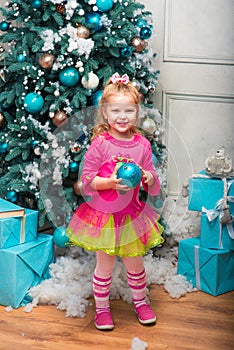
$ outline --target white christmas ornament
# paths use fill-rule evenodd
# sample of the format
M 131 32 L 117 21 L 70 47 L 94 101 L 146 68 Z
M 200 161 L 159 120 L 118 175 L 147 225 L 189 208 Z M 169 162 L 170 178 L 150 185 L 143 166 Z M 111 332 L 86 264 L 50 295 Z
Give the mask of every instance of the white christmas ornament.
M 82 77 L 81 82 L 84 88 L 89 89 L 94 89 L 98 86 L 99 82 L 99 79 L 97 75 L 92 72 L 91 71 L 88 75 L 88 79 L 87 81 L 85 76 Z

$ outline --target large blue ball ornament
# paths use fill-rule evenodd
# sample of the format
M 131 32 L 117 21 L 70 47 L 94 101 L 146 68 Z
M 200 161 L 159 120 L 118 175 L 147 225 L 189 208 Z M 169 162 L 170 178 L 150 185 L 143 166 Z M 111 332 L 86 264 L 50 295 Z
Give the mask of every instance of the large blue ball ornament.
M 28 94 L 27 94 L 24 99 L 24 106 L 27 112 L 31 113 L 33 113 L 31 114 L 40 112 L 44 105 L 44 101 L 43 97 L 39 94 L 32 92 Z
M 2 21 L 0 24 L 0 30 L 3 31 L 7 31 L 9 28 L 9 23 L 5 21 Z
M 92 104 L 93 105 L 98 105 L 103 94 L 103 90 L 97 90 L 92 96 L 91 98 Z
M 2 154 L 6 153 L 8 149 L 8 145 L 7 142 L 0 142 L 0 154 Z
M 86 24 L 92 25 L 91 31 L 92 29 L 95 32 L 97 32 L 101 30 L 102 28 L 101 19 L 101 15 L 99 13 L 95 12 L 91 12 L 86 15 L 85 20 Z
M 140 37 L 143 39 L 149 39 L 152 35 L 152 31 L 150 27 L 142 27 L 140 31 Z
M 62 84 L 68 87 L 72 87 L 76 85 L 78 82 L 80 77 L 77 69 L 73 67 L 68 67 L 64 69 L 59 73 L 59 79 Z
M 120 166 L 117 171 L 117 178 L 122 178 L 121 184 L 126 185 L 130 188 L 134 188 L 140 183 L 142 176 L 142 172 L 140 168 L 134 163 L 128 162 L 130 163 L 125 163 Z
M 6 201 L 7 200 L 14 203 L 16 202 L 18 198 L 17 194 L 14 190 L 11 190 L 7 191 L 6 195 L 5 199 L 6 197 Z
M 99 11 L 104 12 L 106 12 L 110 10 L 113 6 L 113 0 L 96 0 L 96 6 L 97 6 Z
M 68 236 L 66 234 L 66 227 L 64 226 L 60 226 L 55 229 L 53 235 L 53 239 L 55 244 L 60 247 L 63 248 L 67 247 L 69 240 Z

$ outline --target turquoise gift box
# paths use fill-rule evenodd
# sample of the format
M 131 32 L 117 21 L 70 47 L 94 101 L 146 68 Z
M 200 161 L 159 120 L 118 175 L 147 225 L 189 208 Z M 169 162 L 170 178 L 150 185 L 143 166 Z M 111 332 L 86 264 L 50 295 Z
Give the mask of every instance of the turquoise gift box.
M 27 293 L 31 287 L 38 285 L 41 281 L 50 277 L 49 272 L 49 265 L 54 261 L 53 240 L 53 236 L 44 234 L 38 234 L 38 238 L 36 240 L 5 249 L 0 249 L 0 304 L 17 308 L 26 304 L 31 300 L 27 294 Z
M 188 209 L 194 211 L 202 211 L 203 205 L 207 209 L 211 209 L 215 208 L 217 202 L 224 197 L 224 184 L 222 180 L 217 178 L 210 178 L 194 177 L 189 179 L 189 188 L 188 205 Z M 234 182 L 230 187 L 228 192 L 228 196 L 234 196 Z M 232 212 L 234 212 L 234 203 L 228 203 Z M 204 170 L 198 174 L 205 175 Z M 227 180 L 227 185 L 230 181 L 232 180 Z
M 185 239 L 179 242 L 178 259 L 178 266 L 177 273 L 185 276 L 187 280 L 192 282 L 193 286 L 211 295 L 215 296 L 234 290 L 234 252 L 227 250 L 218 250 L 203 248 L 200 245 L 200 238 L 198 237 Z
M 202 213 L 201 215 L 200 236 L 200 241 L 201 247 L 211 249 L 221 249 L 234 250 L 234 240 L 231 236 L 229 232 L 229 229 L 227 225 L 221 225 L 219 216 L 215 218 L 211 221 L 208 220 L 206 213 Z M 234 221 L 229 225 L 231 225 L 230 229 L 234 230 Z
M 0 218 L 0 249 L 12 247 L 19 244 L 29 242 L 35 240 L 37 236 L 38 212 L 34 210 L 28 209 L 24 209 L 25 214 L 23 216 L 19 217 Z

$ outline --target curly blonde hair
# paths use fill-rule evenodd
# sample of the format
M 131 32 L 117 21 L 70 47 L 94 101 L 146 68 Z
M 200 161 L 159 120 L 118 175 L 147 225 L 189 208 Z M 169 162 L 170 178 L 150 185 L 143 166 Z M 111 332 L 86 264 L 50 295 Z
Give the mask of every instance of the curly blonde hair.
M 108 103 L 110 95 L 120 94 L 124 94 L 124 95 L 128 94 L 132 96 L 135 104 L 139 106 L 140 109 L 141 98 L 141 94 L 137 89 L 130 81 L 126 84 L 121 82 L 117 83 L 113 83 L 111 77 L 107 82 L 103 91 L 103 93 L 99 103 L 99 107 L 100 106 L 97 120 L 97 124 L 94 126 L 93 130 L 93 134 L 91 140 L 105 132 L 108 132 L 110 128 L 109 124 L 105 121 L 102 110 L 102 106 Z M 141 134 L 141 132 L 136 126 L 132 126 L 131 130 L 132 134 Z

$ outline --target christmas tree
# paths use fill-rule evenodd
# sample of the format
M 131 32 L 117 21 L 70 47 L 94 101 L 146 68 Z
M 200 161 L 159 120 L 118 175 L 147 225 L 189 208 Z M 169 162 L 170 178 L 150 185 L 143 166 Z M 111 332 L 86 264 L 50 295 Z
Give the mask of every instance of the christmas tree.
M 0 197 L 23 206 L 39 210 L 39 225 L 44 226 L 45 219 L 55 226 L 65 223 L 74 209 L 82 200 L 77 176 L 82 170 L 83 156 L 88 147 L 98 103 L 101 97 L 103 86 L 113 73 L 127 74 L 142 94 L 142 127 L 151 141 L 153 153 L 162 179 L 165 186 L 165 159 L 164 148 L 161 141 L 161 116 L 152 103 L 152 96 L 156 89 L 158 72 L 154 65 L 155 54 L 150 47 L 149 40 L 153 34 L 152 13 L 146 10 L 144 5 L 134 0 L 66 0 L 14 0 L 8 2 L 5 8 L 1 8 L 2 18 L 0 23 L 1 37 L 0 62 Z M 159 203 L 161 198 L 154 199 Z

